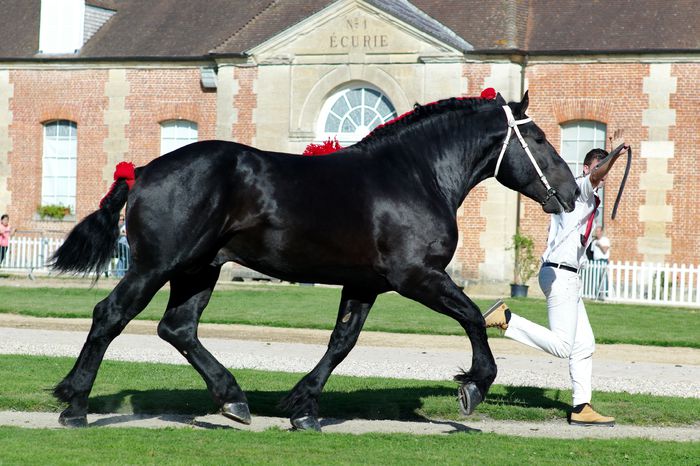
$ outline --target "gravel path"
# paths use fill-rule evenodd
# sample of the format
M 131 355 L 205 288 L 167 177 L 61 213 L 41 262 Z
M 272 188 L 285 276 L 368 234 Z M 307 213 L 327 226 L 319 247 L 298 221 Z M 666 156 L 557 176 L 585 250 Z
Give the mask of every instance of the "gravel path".
M 587 438 L 612 439 L 617 438 L 643 438 L 659 441 L 700 441 L 700 430 L 696 427 L 679 427 L 667 428 L 618 425 L 612 428 L 606 427 L 599 428 L 570 426 L 563 420 L 544 423 L 509 421 L 480 420 L 417 422 L 386 420 L 343 420 L 326 418 L 320 420 L 323 432 L 356 434 L 375 433 L 406 433 L 416 435 L 446 435 L 461 432 L 479 432 L 531 437 L 572 439 Z M 217 414 L 196 417 L 183 415 L 152 415 L 118 414 L 89 414 L 90 427 L 190 428 L 203 429 L 232 429 L 258 432 L 273 428 L 290 430 L 289 420 L 285 418 L 254 416 L 250 427 L 235 423 Z M 49 413 L 0 411 L 0 425 L 30 428 L 57 428 L 57 413 Z
M 358 345 L 334 373 L 359 376 L 375 376 L 449 381 L 459 367 L 468 367 L 471 357 L 467 340 L 463 337 L 411 335 L 364 332 Z M 611 391 L 700 398 L 700 350 L 684 348 L 656 348 L 627 345 L 599 345 L 594 360 L 594 391 Z M 299 372 L 308 372 L 325 352 L 329 331 L 263 328 L 251 326 L 203 324 L 199 332 L 206 347 L 227 367 Z M 658 440 L 700 440 L 700 429 L 689 427 L 669 428 L 618 426 L 612 429 L 570 427 L 565 422 L 529 423 L 470 419 L 464 422 L 421 422 L 342 420 L 326 419 L 323 427 L 325 432 L 407 432 L 419 434 L 435 434 L 474 430 L 512 435 L 570 438 L 591 437 L 640 437 Z M 34 354 L 76 357 L 84 341 L 89 319 L 42 319 L 0 314 L 0 354 Z M 567 361 L 560 360 L 505 339 L 491 339 L 491 344 L 499 366 L 499 374 L 495 383 L 569 389 Z M 105 359 L 182 364 L 186 362 L 172 347 L 155 336 L 155 322 L 135 321 L 110 346 Z M 217 415 L 195 418 L 184 416 L 151 416 L 107 414 L 89 416 L 92 425 L 127 426 L 179 426 L 244 428 Z M 0 424 L 33 427 L 56 427 L 56 413 L 32 413 L 0 412 Z M 288 428 L 288 419 L 257 417 L 251 429 L 260 430 L 274 426 Z

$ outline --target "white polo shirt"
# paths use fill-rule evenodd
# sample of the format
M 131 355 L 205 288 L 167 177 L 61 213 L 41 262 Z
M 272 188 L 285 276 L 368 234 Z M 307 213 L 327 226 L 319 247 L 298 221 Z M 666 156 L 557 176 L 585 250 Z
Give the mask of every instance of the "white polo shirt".
M 546 249 L 542 257 L 542 262 L 549 262 L 566 265 L 576 268 L 580 268 L 586 260 L 585 251 L 593 236 L 592 232 L 595 228 L 595 219 L 591 228 L 591 233 L 586 244 L 581 245 L 581 236 L 585 234 L 588 220 L 595 207 L 595 201 L 597 189 L 594 189 L 590 181 L 590 174 L 576 179 L 577 184 L 580 190 L 580 194 L 575 203 L 575 209 L 571 212 L 565 212 L 558 214 L 552 214 Z

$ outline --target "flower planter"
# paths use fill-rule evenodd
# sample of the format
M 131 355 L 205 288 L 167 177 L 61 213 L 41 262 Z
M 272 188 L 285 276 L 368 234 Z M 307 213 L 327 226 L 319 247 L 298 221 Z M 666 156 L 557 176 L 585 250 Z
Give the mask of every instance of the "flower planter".
M 527 297 L 528 293 L 528 285 L 516 284 L 512 284 L 510 285 L 511 291 L 511 297 Z

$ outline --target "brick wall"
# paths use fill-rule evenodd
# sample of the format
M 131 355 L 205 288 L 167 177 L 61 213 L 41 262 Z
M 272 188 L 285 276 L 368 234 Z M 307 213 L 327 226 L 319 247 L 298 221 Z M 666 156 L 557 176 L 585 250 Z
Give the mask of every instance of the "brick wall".
M 144 165 L 160 155 L 161 123 L 168 120 L 188 120 L 197 123 L 199 140 L 214 139 L 216 126 L 216 93 L 203 91 L 200 84 L 198 67 L 193 69 L 166 69 L 130 70 L 127 74 L 130 90 L 125 105 L 130 114 L 130 120 L 126 128 L 126 136 L 129 141 L 129 152 L 126 159 L 134 162 L 137 166 Z
M 648 104 L 648 96 L 643 93 L 642 80 L 648 73 L 648 66 L 640 64 L 596 64 L 556 65 L 530 65 L 527 73 L 530 101 L 528 113 L 545 132 L 548 139 L 557 150 L 561 150 L 561 136 L 560 125 L 570 120 L 591 119 L 606 123 L 608 134 L 618 127 L 624 129 L 627 142 L 635 149 L 635 160 L 615 222 L 610 220 L 610 214 L 624 169 L 624 160 L 620 159 L 608 177 L 605 195 L 605 226 L 612 243 L 611 260 L 641 261 L 643 256 L 637 251 L 636 239 L 643 234 L 643 227 L 639 220 L 639 207 L 644 201 L 639 187 L 640 175 L 645 169 L 645 161 L 639 157 L 640 141 L 646 138 L 646 132 L 642 125 L 642 112 Z M 521 213 L 521 232 L 535 237 L 535 242 L 543 251 L 550 219 L 537 203 L 523 197 Z
M 672 66 L 672 75 L 677 77 L 677 92 L 671 96 L 670 105 L 676 112 L 676 125 L 670 128 L 669 139 L 675 141 L 675 157 L 669 161 L 669 170 L 673 177 L 673 189 L 667 194 L 667 202 L 673 206 L 673 225 L 666 229 L 671 236 L 673 250 L 667 260 L 671 263 L 699 265 L 700 261 L 700 204 L 697 193 L 700 179 L 700 130 L 698 126 L 698 112 L 700 108 L 700 64 L 677 64 Z
M 460 246 L 455 255 L 455 259 L 461 266 L 462 279 L 475 280 L 479 278 L 479 264 L 485 260 L 485 253 L 480 243 L 480 236 L 486 227 L 486 220 L 481 214 L 481 206 L 487 196 L 486 188 L 479 184 L 468 195 L 458 213 L 458 225 L 461 236 Z M 464 96 L 479 96 L 484 86 L 484 82 L 491 72 L 491 66 L 484 64 L 468 64 L 464 66 L 463 77 L 468 78 L 468 89 L 464 91 Z
M 13 114 L 13 121 L 9 132 L 14 147 L 9 154 L 9 162 L 12 168 L 8 184 L 11 195 L 11 202 L 7 209 L 14 226 L 19 229 L 68 231 L 73 226 L 73 222 L 39 222 L 32 219 L 37 207 L 41 202 L 42 157 L 43 153 L 43 122 L 59 119 L 71 120 L 77 124 L 78 146 L 76 217 L 80 218 L 92 211 L 103 193 L 103 186 L 93 180 L 101 180 L 105 158 L 102 143 L 106 136 L 102 112 L 107 103 L 104 97 L 104 83 L 108 72 L 99 70 L 15 70 L 9 75 L 14 88 L 14 94 L 9 106 Z
M 78 157 L 77 218 L 81 218 L 95 208 L 108 186 L 103 176 L 107 158 L 103 145 L 108 134 L 104 114 L 110 103 L 104 91 L 109 71 L 100 69 L 89 70 L 12 70 L 9 77 L 14 91 L 9 103 L 13 116 L 9 131 L 13 150 L 7 155 L 12 169 L 8 184 L 12 198 L 7 210 L 15 227 L 22 229 L 67 230 L 73 226 L 72 222 L 39 222 L 32 218 L 41 198 L 42 122 L 58 119 L 68 119 L 78 124 Z M 649 138 L 642 120 L 649 103 L 649 95 L 644 93 L 643 81 L 649 74 L 649 65 L 629 63 L 624 64 L 530 64 L 527 73 L 531 104 L 528 112 L 559 151 L 560 147 L 560 125 L 570 120 L 591 119 L 606 123 L 609 132 L 622 127 L 635 150 L 634 164 L 617 220 L 612 222 L 609 217 L 622 174 L 624 160 L 610 173 L 606 195 L 606 226 L 613 245 L 613 260 L 643 261 L 636 240 L 644 235 L 644 226 L 640 220 L 640 208 L 645 202 L 645 194 L 640 188 L 640 175 L 646 171 L 646 160 L 640 157 L 640 143 Z M 218 93 L 201 90 L 198 67 L 166 69 L 130 69 L 125 73 L 130 91 L 123 104 L 129 115 L 125 130 L 129 148 L 124 157 L 141 166 L 160 154 L 160 122 L 171 119 L 185 119 L 197 122 L 200 140 L 215 138 Z M 669 160 L 669 171 L 673 176 L 673 189 L 666 194 L 667 202 L 673 206 L 673 222 L 665 226 L 673 248 L 667 261 L 700 264 L 700 235 L 695 234 L 700 211 L 696 193 L 700 170 L 700 133 L 696 127 L 695 114 L 700 106 L 700 72 L 697 64 L 674 64 L 671 71 L 678 84 L 676 92 L 671 94 L 670 107 L 676 111 L 676 125 L 669 128 L 669 139 L 675 142 L 675 156 Z M 486 189 L 479 185 L 469 194 L 458 215 L 461 240 L 456 256 L 463 279 L 479 279 L 479 264 L 484 262 L 485 254 L 480 239 L 487 223 L 480 210 L 486 198 Z M 256 67 L 234 68 L 235 91 L 233 98 L 236 116 L 233 126 L 234 140 L 255 146 L 257 101 L 256 86 L 258 75 Z M 523 232 L 535 238 L 539 253 L 544 246 L 549 219 L 537 203 L 523 197 L 520 224 Z M 469 80 L 465 95 L 479 95 L 492 68 L 486 64 L 464 64 L 463 76 Z
M 237 110 L 237 120 L 234 124 L 233 132 L 235 141 L 243 144 L 254 145 L 256 133 L 255 113 L 257 106 L 257 98 L 255 84 L 257 79 L 258 71 L 256 67 L 236 67 L 234 73 L 234 78 L 238 83 L 238 91 L 234 98 L 234 106 Z

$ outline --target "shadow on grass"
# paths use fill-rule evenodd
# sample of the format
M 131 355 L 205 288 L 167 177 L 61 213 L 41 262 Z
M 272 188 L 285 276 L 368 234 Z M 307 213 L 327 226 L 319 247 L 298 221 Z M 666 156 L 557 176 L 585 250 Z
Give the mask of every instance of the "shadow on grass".
M 446 418 L 452 418 L 457 411 L 456 388 L 426 385 L 422 387 L 410 387 L 356 390 L 347 392 L 335 391 L 323 392 L 320 401 L 320 415 L 327 418 L 348 419 L 425 421 L 434 420 L 429 415 L 436 411 L 435 418 L 440 418 L 440 412 L 446 412 Z M 166 390 L 125 390 L 113 394 L 97 396 L 90 399 L 90 413 L 181 414 L 199 416 L 216 412 L 218 408 L 213 402 L 206 390 L 183 389 Z M 504 387 L 489 394 L 486 400 L 479 409 L 483 413 L 503 407 L 567 411 L 568 403 L 546 396 L 544 389 L 529 387 Z M 287 413 L 277 406 L 280 400 L 286 395 L 287 391 L 271 391 L 251 390 L 246 393 L 252 415 L 286 417 Z

